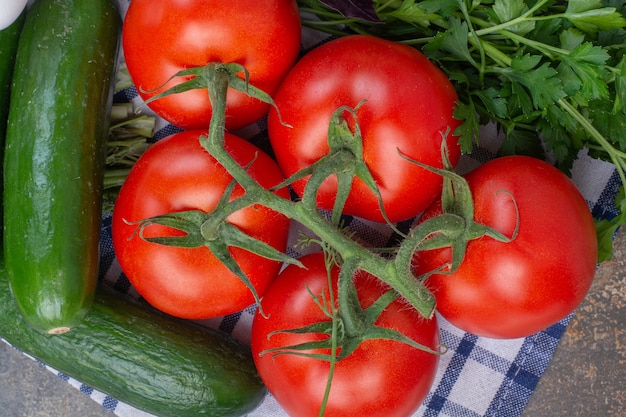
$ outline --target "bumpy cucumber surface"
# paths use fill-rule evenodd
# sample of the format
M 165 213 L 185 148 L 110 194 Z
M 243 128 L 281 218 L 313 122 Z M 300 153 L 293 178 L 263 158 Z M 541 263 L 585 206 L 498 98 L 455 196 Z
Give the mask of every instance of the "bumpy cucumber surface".
M 217 330 L 201 328 L 189 322 L 167 316 L 147 306 L 136 304 L 104 287 L 98 288 L 92 308 L 83 321 L 70 332 L 52 336 L 38 332 L 25 323 L 11 296 L 5 269 L 0 255 L 0 336 L 17 348 L 61 372 L 138 409 L 163 417 L 241 416 L 257 407 L 265 396 L 266 390 L 256 371 L 248 346 Z
M 34 328 L 47 333 L 63 333 L 80 322 L 91 305 L 97 281 L 104 159 L 108 120 L 121 26 L 121 19 L 117 5 L 110 0 L 37 0 L 28 11 L 18 44 L 9 111 L 4 164 L 4 243 L 7 270 L 14 296 L 24 317 Z

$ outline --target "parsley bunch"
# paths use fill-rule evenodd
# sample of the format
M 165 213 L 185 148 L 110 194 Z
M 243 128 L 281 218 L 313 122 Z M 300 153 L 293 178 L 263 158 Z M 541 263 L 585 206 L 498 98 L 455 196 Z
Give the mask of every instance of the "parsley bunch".
M 463 151 L 468 154 L 480 140 L 478 133 L 481 125 L 496 123 L 504 138 L 500 154 L 523 154 L 545 158 L 548 153 L 558 167 L 568 174 L 581 149 L 587 149 L 592 157 L 608 161 L 615 165 L 623 184 L 626 184 L 626 83 L 625 44 L 626 8 L 621 0 L 379 0 L 300 0 L 301 11 L 312 14 L 315 18 L 303 20 L 303 24 L 340 36 L 349 33 L 365 33 L 413 45 L 421 50 L 445 72 L 455 85 L 460 102 L 454 116 L 464 122 L 457 130 Z M 618 216 L 610 227 L 614 230 L 622 222 L 624 216 Z

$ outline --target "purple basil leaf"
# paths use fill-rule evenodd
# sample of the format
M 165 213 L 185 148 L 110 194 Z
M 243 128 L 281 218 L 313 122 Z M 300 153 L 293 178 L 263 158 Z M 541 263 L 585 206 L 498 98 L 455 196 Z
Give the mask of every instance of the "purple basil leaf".
M 320 2 L 335 10 L 347 18 L 354 18 L 379 24 L 380 20 L 374 9 L 372 0 L 320 0 Z

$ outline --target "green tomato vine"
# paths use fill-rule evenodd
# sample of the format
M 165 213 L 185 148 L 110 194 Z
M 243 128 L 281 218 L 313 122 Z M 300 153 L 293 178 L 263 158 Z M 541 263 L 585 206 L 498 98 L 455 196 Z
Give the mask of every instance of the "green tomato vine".
M 453 171 L 448 161 L 442 170 L 412 161 L 443 176 L 443 213 L 415 226 L 394 250 L 396 256 L 382 256 L 377 250 L 364 247 L 341 228 L 339 216 L 355 175 L 369 183 L 373 193 L 380 194 L 362 157 L 362 143 L 357 121 L 354 131 L 349 130 L 345 119 L 337 115 L 348 113 L 356 118 L 356 111 L 340 107 L 332 118 L 329 127 L 330 153 L 318 162 L 295 174 L 277 187 L 283 187 L 307 175 L 311 175 L 302 198 L 297 201 L 285 199 L 259 185 L 230 155 L 224 146 L 224 127 L 226 94 L 229 87 L 240 88 L 238 74 L 245 70 L 240 65 L 213 63 L 196 72 L 208 90 L 213 109 L 211 123 L 207 135 L 200 138 L 200 144 L 234 177 L 230 189 L 237 183 L 245 190 L 245 194 L 231 201 L 229 190 L 225 192 L 216 208 L 208 213 L 196 210 L 170 213 L 137 222 L 137 231 L 142 238 L 158 244 L 192 247 L 206 246 L 251 289 L 262 313 L 262 303 L 249 280 L 230 255 L 227 247 L 236 246 L 270 259 L 300 265 L 298 261 L 258 240 L 251 238 L 226 221 L 227 217 L 238 210 L 255 205 L 262 205 L 282 214 L 308 228 L 333 255 L 341 269 L 338 298 L 340 323 L 349 337 L 342 340 L 342 353 L 339 359 L 355 349 L 363 338 L 390 337 L 385 330 L 373 326 L 372 314 L 380 314 L 379 308 L 399 296 L 426 318 L 432 318 L 436 304 L 435 297 L 423 282 L 432 273 L 453 272 L 461 263 L 467 244 L 470 240 L 486 236 L 505 242 L 512 240 L 516 236 L 505 236 L 490 227 L 476 223 L 473 218 L 473 202 L 470 190 L 464 179 Z M 389 285 L 393 290 L 367 315 L 354 303 L 355 291 L 352 279 L 357 271 L 365 271 Z M 451 247 L 454 256 L 451 264 L 421 276 L 414 276 L 412 265 L 414 251 Z M 330 221 L 316 207 L 317 190 L 322 182 L 330 175 L 340 176 L 337 200 Z M 144 230 L 154 224 L 160 224 L 186 232 L 184 236 L 143 238 Z M 446 132 L 442 132 L 442 153 L 446 162 L 445 137 Z M 393 336 L 398 339 L 407 339 L 398 334 Z M 244 86 L 246 92 L 255 87 Z M 318 327 L 307 330 L 318 332 Z

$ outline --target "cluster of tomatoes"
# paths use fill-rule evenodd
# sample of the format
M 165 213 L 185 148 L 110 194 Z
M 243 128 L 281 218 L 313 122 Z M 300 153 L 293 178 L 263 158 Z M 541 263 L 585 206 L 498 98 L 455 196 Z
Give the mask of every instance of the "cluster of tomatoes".
M 300 57 L 301 26 L 298 7 L 294 0 L 247 0 L 223 2 L 131 0 L 124 24 L 123 47 L 127 66 L 140 95 L 146 100 L 186 79 L 172 76 L 181 70 L 216 62 L 239 63 L 247 69 L 249 83 L 272 95 L 275 107 L 231 89 L 226 102 L 225 149 L 267 190 L 328 154 L 329 117 L 341 106 L 355 108 L 363 141 L 363 158 L 378 185 L 388 220 L 395 222 L 441 213 L 442 177 L 398 155 L 442 168 L 441 141 L 446 140 L 451 164 L 457 164 L 461 151 L 452 132 L 461 123 L 453 117 L 457 97 L 452 84 L 440 70 L 416 49 L 370 36 L 350 35 L 318 46 Z M 437 299 L 437 310 L 455 325 L 481 336 L 504 338 L 521 337 L 537 332 L 569 314 L 584 297 L 595 272 L 597 247 L 593 221 L 583 198 L 567 176 L 543 161 L 515 155 L 488 162 L 465 177 L 474 195 L 474 220 L 516 238 L 508 244 L 485 237 L 469 242 L 462 266 L 452 273 L 442 270 L 427 280 Z M 235 313 L 255 303 L 250 290 L 204 246 L 190 248 L 159 245 L 136 236 L 137 222 L 154 216 L 186 210 L 213 211 L 234 179 L 201 145 L 198 138 L 206 133 L 213 110 L 206 89 L 195 89 L 149 102 L 152 111 L 184 131 L 155 142 L 137 161 L 121 190 L 113 212 L 113 241 L 120 266 L 139 293 L 156 308 L 180 318 L 201 319 Z M 328 382 L 329 362 L 300 355 L 260 355 L 271 349 L 315 340 L 315 336 L 289 333 L 270 334 L 280 329 L 291 329 L 329 320 L 312 295 L 329 294 L 327 266 L 321 253 L 303 257 L 304 268 L 292 264 L 281 271 L 280 263 L 232 246 L 229 250 L 262 299 L 264 314 L 254 318 L 251 344 L 260 375 L 281 406 L 292 416 L 317 415 Z M 374 339 L 366 341 L 335 368 L 325 415 L 410 416 L 420 405 L 434 380 L 438 356 L 395 341 Z M 257 205 L 234 212 L 227 220 L 248 235 L 284 252 L 287 248 L 290 223 L 288 216 Z M 419 343 L 436 350 L 439 342 L 436 318 L 427 320 L 397 299 L 380 316 L 376 325 L 395 329 Z M 344 213 L 377 222 L 385 221 L 376 195 L 357 178 L 346 201 Z M 267 117 L 271 156 L 233 132 Z M 448 263 L 452 254 L 446 248 L 415 253 L 416 275 Z M 359 273 L 355 281 L 361 303 L 365 309 L 386 290 L 374 277 Z M 332 209 L 338 186 L 331 176 L 318 189 L 317 200 L 320 209 Z M 181 234 L 167 226 L 156 225 L 143 229 L 143 237 Z M 292 190 L 301 196 L 307 181 L 292 183 Z M 237 184 L 230 195 L 232 200 L 246 192 Z M 280 188 L 276 194 L 289 199 L 287 188 Z M 336 266 L 330 269 L 336 280 Z

